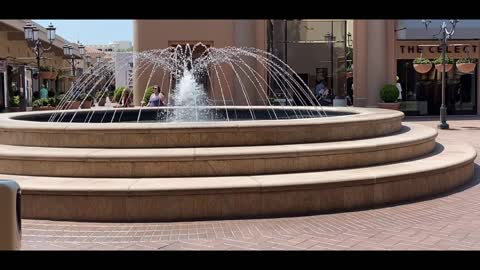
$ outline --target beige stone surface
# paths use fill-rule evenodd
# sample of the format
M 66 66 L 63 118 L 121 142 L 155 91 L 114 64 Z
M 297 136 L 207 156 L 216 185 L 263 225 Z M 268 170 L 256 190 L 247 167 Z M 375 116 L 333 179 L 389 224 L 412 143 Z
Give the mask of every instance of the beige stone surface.
M 355 114 L 332 117 L 279 120 L 237 121 L 186 123 L 56 123 L 45 123 L 30 121 L 19 121 L 11 118 L 28 114 L 34 114 L 39 112 L 8 113 L 0 115 L 0 144 L 32 146 L 65 147 L 74 147 L 93 148 L 97 147 L 112 148 L 205 147 L 281 144 L 330 141 L 358 139 L 387 135 L 400 130 L 403 113 L 396 111 L 371 108 L 337 107 L 323 108 L 327 111 L 351 112 Z M 124 110 L 138 110 L 138 108 L 124 108 Z M 289 107 L 277 109 L 292 110 Z M 154 137 L 165 137 L 161 139 L 151 139 Z M 309 109 L 319 109 L 313 106 Z
M 161 177 L 250 175 L 313 171 L 360 167 L 400 161 L 425 155 L 432 151 L 435 146 L 434 140 L 437 134 L 436 130 L 431 128 L 412 124 L 405 124 L 401 131 L 388 136 L 361 140 L 315 143 L 260 146 L 148 149 L 137 148 L 133 149 L 75 148 L 60 148 L 28 147 L 5 145 L 0 146 L 0 173 L 27 175 L 73 177 Z
M 473 161 L 477 154 L 471 146 L 455 143 L 445 143 L 436 147 L 432 155 L 415 160 L 361 168 L 321 172 L 229 177 L 220 177 L 108 179 L 36 177 L 4 175 L 0 177 L 14 179 L 21 185 L 25 199 L 25 217 L 80 220 L 142 220 L 182 220 L 223 217 L 274 216 L 291 215 L 338 210 L 347 210 L 368 207 L 418 198 L 447 191 L 468 181 L 473 175 Z

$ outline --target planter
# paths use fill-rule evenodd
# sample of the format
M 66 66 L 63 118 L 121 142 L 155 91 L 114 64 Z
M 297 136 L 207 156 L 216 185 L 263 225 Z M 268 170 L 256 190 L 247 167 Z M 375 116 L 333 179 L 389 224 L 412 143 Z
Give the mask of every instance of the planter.
M 474 69 L 475 71 L 476 63 L 456 63 L 456 66 L 459 71 L 463 73 L 473 73 Z
M 91 108 L 93 100 L 92 102 L 91 100 L 89 101 L 85 100 L 81 106 L 82 109 L 86 109 Z
M 33 111 L 46 111 L 53 110 L 56 108 L 52 106 L 41 106 L 39 107 L 35 107 L 34 106 Z
M 106 101 L 106 97 L 102 97 L 98 102 L 98 105 L 101 106 L 105 106 Z
M 378 103 L 378 107 L 383 109 L 400 110 L 400 103 L 398 102 L 394 102 L 396 103 Z
M 79 101 L 69 101 L 71 102 L 67 102 L 65 110 L 66 109 L 79 109 L 80 107 L 81 102 Z
M 432 64 L 414 64 L 414 69 L 419 73 L 423 74 L 427 73 L 431 70 L 432 66 Z
M 40 77 L 43 79 L 53 80 L 57 77 L 57 73 L 55 72 L 42 71 L 41 73 L 40 71 Z
M 436 64 L 435 67 L 438 72 L 442 72 L 443 71 L 443 67 L 442 64 Z M 445 67 L 445 72 L 449 72 L 453 67 L 453 64 L 446 64 Z

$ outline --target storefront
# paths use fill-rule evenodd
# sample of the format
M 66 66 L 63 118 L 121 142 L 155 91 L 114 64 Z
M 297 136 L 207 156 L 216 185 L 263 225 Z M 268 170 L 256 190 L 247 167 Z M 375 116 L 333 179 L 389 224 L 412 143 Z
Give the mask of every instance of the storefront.
M 318 82 L 324 81 L 328 89 L 332 89 L 332 96 L 346 96 L 347 66 L 347 33 L 349 32 L 347 28 L 347 20 L 268 20 L 267 29 L 267 50 L 287 64 L 295 71 L 309 88 L 312 92 Z M 272 87 L 275 92 L 276 86 L 273 82 Z M 283 94 L 277 91 L 276 96 Z
M 437 40 L 397 40 L 395 49 L 396 55 L 396 69 L 399 82 L 402 86 L 401 109 L 406 115 L 438 115 L 441 104 L 442 94 L 441 88 L 442 78 L 441 65 L 437 69 L 433 63 L 431 68 L 428 72 L 421 71 L 417 71 L 414 66 L 414 59 L 419 57 L 428 59 L 432 61 L 440 57 L 442 53 L 442 49 Z M 452 69 L 446 73 L 445 104 L 449 115 L 461 114 L 459 115 L 477 114 L 478 94 L 477 96 L 478 74 L 478 68 L 466 73 L 460 71 L 454 63 Z M 448 45 L 447 56 L 455 60 L 466 58 L 473 58 L 477 60 L 480 58 L 480 41 L 476 40 L 452 40 Z

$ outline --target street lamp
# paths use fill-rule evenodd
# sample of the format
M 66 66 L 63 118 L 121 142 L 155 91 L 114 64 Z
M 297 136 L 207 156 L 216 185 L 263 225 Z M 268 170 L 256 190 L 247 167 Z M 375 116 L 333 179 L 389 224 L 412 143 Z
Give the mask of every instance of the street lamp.
M 49 48 L 44 48 L 40 39 L 39 38 L 39 29 L 30 22 L 27 22 L 24 27 L 24 34 L 28 45 L 33 48 L 36 56 L 38 73 L 40 70 L 40 60 L 43 54 L 48 51 L 53 47 L 51 46 L 55 39 L 55 32 L 56 28 L 50 23 L 48 27 L 46 28 L 47 32 L 47 38 L 49 42 Z M 38 78 L 38 91 L 41 87 L 41 80 L 42 79 Z
M 75 59 L 74 50 L 73 46 L 69 44 L 65 44 L 63 47 L 63 50 L 65 59 L 67 59 L 71 60 L 72 70 L 72 76 L 75 76 Z M 85 55 L 85 46 L 83 46 L 80 42 L 78 46 L 78 47 L 81 58 L 82 57 Z
M 329 42 L 330 50 L 330 62 L 331 66 L 330 73 L 330 82 L 329 80 L 330 87 L 332 90 L 332 103 L 335 96 L 335 94 L 333 90 L 333 86 L 334 74 L 333 76 L 334 70 L 334 44 L 336 40 L 336 37 L 333 35 L 334 34 L 329 32 L 324 36 L 328 44 Z M 333 31 L 333 24 L 332 26 L 332 33 Z
M 440 32 L 433 37 L 441 35 L 440 39 L 442 51 L 442 102 L 440 110 L 440 124 L 437 126 L 441 129 L 449 129 L 449 125 L 446 118 L 447 116 L 447 109 L 445 105 L 445 89 L 446 71 L 445 73 L 446 67 L 446 58 L 447 44 L 447 40 L 452 37 L 455 31 L 456 24 L 460 21 L 458 20 L 450 20 L 451 27 L 449 30 L 445 21 L 442 22 Z M 423 22 L 427 31 L 427 29 L 432 20 L 422 20 L 422 24 Z
M 87 65 L 87 69 L 91 64 L 91 58 L 88 54 L 86 57 L 85 55 L 85 61 Z

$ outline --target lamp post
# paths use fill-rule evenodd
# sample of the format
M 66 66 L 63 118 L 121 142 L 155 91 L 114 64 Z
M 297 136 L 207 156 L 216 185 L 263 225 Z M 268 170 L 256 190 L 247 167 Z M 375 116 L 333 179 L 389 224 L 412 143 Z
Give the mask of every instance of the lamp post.
M 46 28 L 47 32 L 47 37 L 50 46 L 48 48 L 44 48 L 40 39 L 39 38 L 39 29 L 30 22 L 28 22 L 24 27 L 25 38 L 29 46 L 33 48 L 36 56 L 37 66 L 38 72 L 40 72 L 40 60 L 43 54 L 51 50 L 53 41 L 55 40 L 55 32 L 56 28 L 50 23 L 48 27 Z M 38 91 L 41 87 L 41 80 L 39 76 L 37 80 L 38 82 Z
M 331 71 L 330 78 L 330 86 L 332 90 L 332 103 L 335 96 L 333 92 L 334 68 L 334 44 L 336 40 L 336 38 L 333 34 L 333 21 L 332 23 L 332 33 L 328 32 L 324 37 L 328 44 L 329 42 L 330 50 L 330 62 L 331 66 L 330 73 Z
M 442 51 L 442 102 L 440 110 L 440 124 L 437 126 L 441 129 L 449 129 L 449 125 L 447 122 L 447 109 L 445 105 L 445 96 L 446 74 L 446 58 L 447 44 L 447 40 L 452 37 L 455 31 L 455 27 L 459 20 L 450 20 L 451 27 L 448 29 L 446 22 L 442 22 L 441 28 L 439 33 L 433 36 L 441 35 L 440 39 Z M 432 20 L 422 20 L 422 24 L 423 22 L 427 31 L 428 27 Z
M 91 58 L 88 54 L 86 57 L 85 55 L 85 61 L 88 69 L 90 67 L 91 63 Z
M 74 49 L 72 45 L 68 44 L 66 44 L 63 46 L 63 50 L 65 59 L 67 59 L 71 60 L 72 70 L 72 76 L 76 77 L 75 76 L 75 56 L 73 50 Z M 83 57 L 85 54 L 85 46 L 84 46 L 80 43 L 78 46 L 79 52 L 81 57 Z

